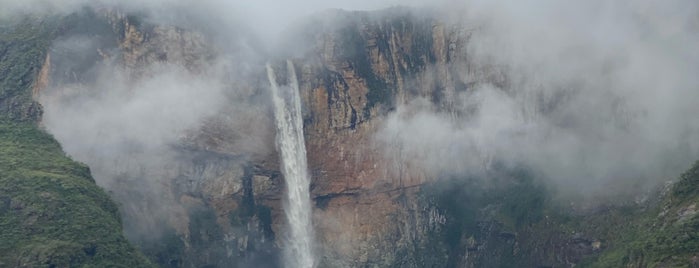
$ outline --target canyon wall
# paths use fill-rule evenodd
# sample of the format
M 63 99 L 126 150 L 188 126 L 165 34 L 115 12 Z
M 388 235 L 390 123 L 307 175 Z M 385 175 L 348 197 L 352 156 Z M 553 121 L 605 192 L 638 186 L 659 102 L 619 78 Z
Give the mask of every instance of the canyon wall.
M 313 18 L 326 21 L 323 28 L 314 28 L 318 21 L 310 21 L 296 36 L 310 37 L 309 47 L 299 55 L 289 56 L 297 67 L 304 108 L 304 119 L 314 204 L 314 220 L 324 265 L 335 266 L 401 266 L 445 262 L 445 252 L 423 254 L 432 233 L 444 226 L 444 216 L 434 207 L 420 200 L 420 186 L 435 178 L 403 164 L 404 159 L 384 155 L 373 138 L 383 116 L 398 104 L 419 96 L 430 99 L 447 111 L 455 91 L 466 90 L 465 67 L 457 64 L 469 31 L 402 8 L 376 13 L 358 13 L 335 11 Z M 280 176 L 268 102 L 259 100 L 268 96 L 268 86 L 262 82 L 262 68 L 245 75 L 232 75 L 223 94 L 232 104 L 212 108 L 217 110 L 203 117 L 202 123 L 183 130 L 171 144 L 155 147 L 150 151 L 129 150 L 110 155 L 99 155 L 105 146 L 97 144 L 88 149 L 75 149 L 67 142 L 66 148 L 71 155 L 90 165 L 99 184 L 108 189 L 122 206 L 126 234 L 161 264 L 196 266 L 207 264 L 227 265 L 275 259 L 280 245 L 274 238 L 284 231 L 281 197 L 284 187 Z M 48 110 L 43 124 L 61 140 L 64 135 L 54 118 L 79 95 L 102 90 L 94 70 L 114 65 L 132 84 L 157 72 L 156 65 L 182 65 L 187 73 L 204 76 L 225 51 L 205 35 L 193 29 L 148 24 L 143 20 L 111 10 L 96 10 L 97 22 L 83 34 L 92 40 L 80 50 L 58 44 L 47 56 L 34 95 Z M 259 104 L 241 108 L 240 103 Z M 76 57 L 86 64 L 75 64 Z
M 285 189 L 274 141 L 274 126 L 264 68 L 266 60 L 279 65 L 289 58 L 296 68 L 301 92 L 313 204 L 313 218 L 321 267 L 491 267 L 495 266 L 570 267 L 598 257 L 607 250 L 624 217 L 638 217 L 651 206 L 647 203 L 627 205 L 635 212 L 625 216 L 613 208 L 597 210 L 592 216 L 570 213 L 570 208 L 552 205 L 550 191 L 526 169 L 487 173 L 500 185 L 485 185 L 479 180 L 449 180 L 449 175 L 421 168 L 400 145 L 376 141 L 376 135 L 389 113 L 414 100 L 431 102 L 430 109 L 458 118 L 459 94 L 483 83 L 507 86 L 508 80 L 497 68 L 474 63 L 465 49 L 475 30 L 428 12 L 416 12 L 403 7 L 373 12 L 326 11 L 294 27 L 287 40 L 292 51 L 266 54 L 231 45 L 194 26 L 160 25 L 146 19 L 112 10 L 91 10 L 89 28 L 64 33 L 44 59 L 33 94 L 46 110 L 41 124 L 59 140 L 71 156 L 89 165 L 98 184 L 107 190 L 120 205 L 126 236 L 157 264 L 166 267 L 279 267 L 280 237 L 285 231 L 282 197 Z M 146 98 L 149 109 L 168 120 L 143 125 L 110 117 L 92 117 L 69 113 L 76 103 L 102 103 L 101 95 L 119 87 L 126 99 L 151 90 L 152 78 L 174 75 L 176 84 L 156 84 L 164 93 L 181 94 L 178 83 L 205 78 L 184 89 L 185 102 Z M 196 116 L 168 116 L 171 106 L 191 107 Z M 629 265 L 643 266 L 643 257 L 631 254 Z M 108 118 L 113 125 L 82 124 L 94 120 L 101 122 Z M 94 110 L 119 115 L 122 106 L 109 110 Z M 17 110 L 31 117 L 32 107 Z M 159 142 L 149 143 L 148 135 L 155 135 Z M 123 110 L 133 104 L 126 101 Z

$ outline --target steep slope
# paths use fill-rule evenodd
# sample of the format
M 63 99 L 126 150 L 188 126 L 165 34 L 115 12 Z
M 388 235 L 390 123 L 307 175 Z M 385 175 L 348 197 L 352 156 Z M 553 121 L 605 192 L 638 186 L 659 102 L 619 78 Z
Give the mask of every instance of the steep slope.
M 71 26 L 70 19 L 43 18 L 38 21 L 29 20 L 15 24 L 3 24 L 0 28 L 0 139 L 0 267 L 151 267 L 150 263 L 122 236 L 120 216 L 116 205 L 103 190 L 94 183 L 88 167 L 68 158 L 53 137 L 38 128 L 36 121 L 41 117 L 41 107 L 32 100 L 32 88 L 42 82 L 36 77 L 41 76 L 40 69 L 51 41 L 60 32 Z
M 433 245 L 431 233 L 442 229 L 444 217 L 433 205 L 422 201 L 419 193 L 421 185 L 436 178 L 404 162 L 398 150 L 387 153 L 373 138 L 388 112 L 416 97 L 421 97 L 436 102 L 443 110 L 448 110 L 454 93 L 465 88 L 460 52 L 468 37 L 468 30 L 437 19 L 433 14 L 419 12 L 406 8 L 392 8 L 374 12 L 331 11 L 312 18 L 299 35 L 313 45 L 304 55 L 295 60 L 300 67 L 300 82 L 307 111 L 305 115 L 309 164 L 313 175 L 312 191 L 317 207 L 315 214 L 318 236 L 324 246 L 323 258 L 327 266 L 376 267 L 440 267 L 446 264 L 446 248 Z

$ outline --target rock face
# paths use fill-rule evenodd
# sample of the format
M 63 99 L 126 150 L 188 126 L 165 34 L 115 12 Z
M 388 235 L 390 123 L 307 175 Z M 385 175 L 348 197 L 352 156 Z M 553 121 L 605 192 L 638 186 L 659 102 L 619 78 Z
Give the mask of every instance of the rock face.
M 375 143 L 373 138 L 383 114 L 400 103 L 416 97 L 430 98 L 448 110 L 450 97 L 458 90 L 464 90 L 465 82 L 460 80 L 457 51 L 466 43 L 467 31 L 427 17 L 418 16 L 405 9 L 392 9 L 375 14 L 339 12 L 328 16 L 338 21 L 310 24 L 334 26 L 320 29 L 310 28 L 316 46 L 297 62 L 301 67 L 301 85 L 307 109 L 306 130 L 309 163 L 313 176 L 312 192 L 317 205 L 315 216 L 320 242 L 325 250 L 323 259 L 331 266 L 349 266 L 353 267 L 376 266 L 382 267 L 394 265 L 400 267 L 441 265 L 443 253 L 428 255 L 415 250 L 424 249 L 431 233 L 441 228 L 444 218 L 435 208 L 419 201 L 420 186 L 432 179 L 419 172 L 411 172 L 397 161 L 389 161 Z M 432 258 L 435 260 L 423 260 L 419 258 Z
M 281 218 L 279 195 L 283 186 L 277 167 L 273 144 L 274 133 L 265 108 L 254 107 L 255 100 L 250 100 L 257 91 L 248 84 L 236 83 L 236 92 L 229 92 L 222 96 L 251 104 L 247 106 L 225 105 L 208 114 L 197 127 L 185 129 L 167 144 L 151 146 L 148 150 L 133 149 L 113 151 L 103 158 L 98 151 L 109 150 L 111 145 L 88 144 L 92 149 L 66 149 L 72 156 L 90 165 L 98 185 L 108 189 L 120 206 L 126 236 L 157 264 L 168 267 L 235 267 L 239 265 L 276 265 L 275 234 L 272 229 L 273 223 Z M 219 51 L 202 34 L 173 26 L 164 26 L 139 23 L 137 18 L 111 10 L 87 12 L 96 19 L 82 22 L 93 26 L 77 34 L 65 33 L 63 39 L 59 38 L 43 63 L 33 90 L 34 95 L 49 111 L 43 123 L 51 131 L 58 131 L 52 112 L 58 113 L 82 97 L 100 95 L 100 75 L 105 75 L 104 67 L 126 83 L 125 95 L 136 94 L 130 87 L 159 74 L 160 68 L 184 67 L 180 73 L 197 75 L 208 70 L 204 66 L 216 64 L 211 57 Z M 118 141 L 118 147 L 130 146 Z M 241 110 L 249 111 L 243 119 Z M 230 115 L 239 115 L 234 121 Z
M 582 219 L 561 216 L 546 204 L 550 197 L 525 172 L 492 175 L 507 183 L 497 187 L 466 183 L 455 185 L 439 181 L 435 174 L 414 167 L 398 147 L 388 153 L 373 139 L 387 113 L 416 98 L 427 99 L 441 112 L 455 114 L 456 95 L 477 83 L 505 83 L 505 79 L 495 71 L 471 65 L 465 51 L 472 30 L 407 9 L 395 8 L 377 12 L 355 12 L 333 11 L 311 18 L 289 42 L 302 42 L 307 49 L 290 57 L 297 69 L 304 108 L 304 123 L 314 209 L 314 227 L 322 267 L 492 267 L 496 266 L 569 267 L 596 257 L 608 247 L 608 236 L 619 229 L 602 227 L 604 221 L 622 219 L 611 209 L 582 224 L 572 223 Z M 167 144 L 115 153 L 103 160 L 77 150 L 73 155 L 90 165 L 98 183 L 109 190 L 121 206 L 127 236 L 155 262 L 164 267 L 279 267 L 279 252 L 285 224 L 281 201 L 285 184 L 280 174 L 263 64 L 244 57 L 231 56 L 207 35 L 193 29 L 148 23 L 115 11 L 97 11 L 100 26 L 89 29 L 100 41 L 80 52 L 89 66 L 116 65 L 133 85 L 153 75 L 153 67 L 168 64 L 183 67 L 185 74 L 209 74 L 222 58 L 250 68 L 227 79 L 223 97 L 227 103 L 180 132 Z M 75 94 L 91 94 L 94 86 L 89 68 L 64 65 L 78 53 L 55 48 L 43 61 L 33 92 L 50 113 L 72 101 Z M 678 212 L 681 218 L 695 218 L 695 205 Z M 478 189 L 489 194 L 474 194 L 453 189 Z
M 418 16 L 406 9 L 392 9 L 377 14 L 337 12 L 313 20 L 332 20 L 328 27 L 303 29 L 297 36 L 308 36 L 313 43 L 304 54 L 292 59 L 298 70 L 304 107 L 304 118 L 314 205 L 314 218 L 322 264 L 330 266 L 400 266 L 443 265 L 447 253 L 437 246 L 434 254 L 423 254 L 429 243 L 436 243 L 429 236 L 443 227 L 445 219 L 438 209 L 421 199 L 420 186 L 433 179 L 418 171 L 413 171 L 396 161 L 389 161 L 375 145 L 372 137 L 384 114 L 400 103 L 415 97 L 425 97 L 449 110 L 450 98 L 457 90 L 464 90 L 466 82 L 461 80 L 463 67 L 455 65 L 468 35 L 466 31 L 428 17 Z M 280 202 L 284 187 L 278 169 L 278 160 L 273 143 L 274 135 L 268 106 L 254 112 L 236 113 L 242 108 L 225 106 L 199 126 L 186 130 L 174 144 L 145 153 L 116 153 L 108 163 L 77 151 L 72 153 L 90 165 L 99 183 L 111 191 L 122 206 L 127 236 L 160 264 L 175 266 L 227 266 L 275 259 L 280 241 L 274 239 L 284 232 L 283 212 Z M 87 33 L 98 38 L 87 50 L 75 51 L 58 47 L 46 57 L 33 93 L 51 111 L 67 104 L 75 88 L 83 88 L 80 94 L 91 94 L 90 64 L 70 65 L 76 57 L 94 65 L 116 63 L 134 82 L 152 75 L 150 66 L 161 64 L 178 65 L 195 74 L 203 72 L 222 51 L 201 33 L 172 26 L 153 25 L 116 11 L 96 11 L 103 19 Z M 230 97 L 254 103 L 257 96 L 266 96 L 267 86 L 256 82 L 264 77 L 261 69 L 248 75 L 244 81 L 232 81 Z M 250 120 L 230 119 L 230 114 L 246 114 Z
M 408 267 L 481 266 L 490 264 L 517 244 L 516 235 L 503 229 L 496 221 L 483 221 L 476 236 L 461 234 L 452 241 L 443 237 L 451 234 L 448 213 L 423 187 L 436 181 L 434 175 L 415 168 L 396 150 L 393 155 L 386 155 L 373 138 L 386 113 L 415 98 L 429 99 L 442 112 L 452 112 L 456 94 L 482 79 L 469 68 L 464 50 L 470 35 L 470 30 L 401 8 L 371 13 L 335 11 L 314 18 L 295 35 L 311 42 L 306 51 L 291 58 L 297 67 L 304 109 L 304 123 L 314 203 L 314 222 L 321 265 L 329 267 Z M 274 144 L 274 132 L 268 106 L 256 107 L 224 106 L 197 126 L 185 130 L 174 143 L 144 152 L 116 153 L 107 161 L 76 152 L 77 157 L 90 165 L 98 183 L 110 190 L 121 206 L 127 236 L 158 264 L 173 267 L 229 266 L 246 265 L 278 266 L 278 252 L 285 226 L 281 201 L 284 188 Z M 56 49 L 46 57 L 33 93 L 50 110 L 67 104 L 74 88 L 87 88 L 82 94 L 88 94 L 91 83 L 90 64 L 66 65 L 79 55 L 92 65 L 115 64 L 125 71 L 132 84 L 153 75 L 152 66 L 170 64 L 184 67 L 188 73 L 201 74 L 224 52 L 202 33 L 173 26 L 153 25 L 116 11 L 98 11 L 101 26 L 91 28 L 92 36 L 101 36 L 86 52 Z M 261 103 L 255 98 L 266 97 L 267 88 L 261 63 L 259 70 L 246 73 L 242 80 L 232 78 L 227 96 L 241 103 Z M 230 117 L 238 114 L 247 116 L 243 119 Z M 81 86 L 60 87 L 65 84 Z

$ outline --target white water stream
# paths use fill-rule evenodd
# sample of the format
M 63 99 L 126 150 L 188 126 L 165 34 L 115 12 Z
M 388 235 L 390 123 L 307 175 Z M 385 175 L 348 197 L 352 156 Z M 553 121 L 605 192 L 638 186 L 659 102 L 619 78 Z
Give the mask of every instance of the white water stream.
M 291 268 L 312 268 L 316 265 L 313 252 L 313 243 L 314 239 L 312 225 L 311 214 L 312 210 L 310 200 L 310 180 L 308 174 L 300 96 L 298 82 L 292 61 L 287 61 L 287 69 L 289 80 L 289 85 L 279 86 L 276 79 L 276 75 L 273 68 L 267 63 L 267 74 L 271 86 L 277 132 L 277 146 L 281 154 L 282 172 L 286 181 L 287 191 L 287 198 L 285 204 L 286 217 L 289 225 L 289 234 L 284 244 L 285 266 Z

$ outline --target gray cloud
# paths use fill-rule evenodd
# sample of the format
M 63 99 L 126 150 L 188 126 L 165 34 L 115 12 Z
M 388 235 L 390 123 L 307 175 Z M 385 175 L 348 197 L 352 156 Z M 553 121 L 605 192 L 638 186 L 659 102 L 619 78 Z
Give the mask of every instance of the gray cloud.
M 246 24 L 259 35 L 265 38 L 272 38 L 279 35 L 281 31 L 287 28 L 290 23 L 319 11 L 336 8 L 354 10 L 369 10 L 383 8 L 395 5 L 417 4 L 422 1 L 411 0 L 407 2 L 395 0 L 357 0 L 353 1 L 341 0 L 324 1 L 320 0 L 291 1 L 275 0 L 200 0 L 196 1 L 182 0 L 21 0 L 0 0 L 0 18 L 21 14 L 54 14 L 61 13 L 66 14 L 74 12 L 86 6 L 97 7 L 117 7 L 123 10 L 144 13 L 161 20 L 177 20 L 182 18 L 195 16 L 199 19 L 214 19 L 228 23 L 228 25 L 221 25 L 230 27 L 234 24 Z
M 376 139 L 385 146 L 387 156 L 400 158 L 432 176 L 477 173 L 490 167 L 493 161 L 526 164 L 545 174 L 552 183 L 568 191 L 581 191 L 588 195 L 606 195 L 626 192 L 633 193 L 658 181 L 671 178 L 699 157 L 699 120 L 692 119 L 699 111 L 699 49 L 699 3 L 690 0 L 652 1 L 540 1 L 493 0 L 445 1 L 432 4 L 444 8 L 445 19 L 475 30 L 466 51 L 473 69 L 497 70 L 507 79 L 506 85 L 493 83 L 480 72 L 465 74 L 465 79 L 479 83 L 457 97 L 455 111 L 440 111 L 425 99 L 414 100 L 386 117 Z M 92 70 L 97 75 L 92 83 L 60 84 L 41 98 L 46 110 L 44 123 L 72 156 L 91 165 L 99 184 L 109 189 L 121 190 L 113 177 L 146 169 L 163 170 L 174 156 L 171 146 L 222 109 L 231 109 L 230 120 L 236 128 L 252 131 L 250 123 L 264 120 L 265 107 L 230 94 L 246 88 L 231 89 L 230 80 L 245 79 L 252 67 L 243 65 L 233 68 L 221 62 L 232 62 L 225 41 L 237 40 L 241 31 L 268 44 L 277 42 L 281 31 L 300 18 L 327 8 L 372 9 L 399 4 L 424 5 L 427 1 L 293 1 L 155 0 L 146 1 L 28 0 L 0 0 L 0 18 L 23 13 L 70 13 L 88 4 L 94 7 L 117 5 L 123 9 L 147 14 L 149 19 L 184 26 L 193 21 L 215 29 L 223 48 L 211 67 L 196 74 L 177 66 L 155 64 L 147 67 L 149 75 L 136 80 L 127 72 L 109 64 Z M 171 190 L 159 178 L 172 175 L 146 171 L 132 176 L 147 179 L 131 187 L 147 193 L 152 190 L 155 207 L 165 207 L 151 218 L 170 217 L 180 209 L 167 207 L 173 201 L 160 196 Z M 54 45 L 88 51 L 94 47 L 77 37 Z M 243 139 L 251 151 L 263 148 L 264 139 Z M 257 53 L 239 53 L 235 55 L 265 61 Z M 249 137 L 265 137 L 266 130 L 244 134 Z M 127 207 L 139 209 L 139 203 L 127 203 Z M 255 45 L 246 44 L 242 49 L 251 51 Z M 157 222 L 144 224 L 157 227 Z
M 465 167 L 482 167 L 494 159 L 526 163 L 541 169 L 557 183 L 576 189 L 603 189 L 610 185 L 661 180 L 672 176 L 697 157 L 699 125 L 690 116 L 696 113 L 699 53 L 694 47 L 699 41 L 699 4 L 690 0 L 654 1 L 580 1 L 572 2 L 546 1 L 483 0 L 426 2 L 422 1 L 306 1 L 302 3 L 270 0 L 254 1 L 226 1 L 222 0 L 188 1 L 163 0 L 135 1 L 38 0 L 22 1 L 2 0 L 0 17 L 26 13 L 74 12 L 87 4 L 94 7 L 111 6 L 147 14 L 150 19 L 185 26 L 193 20 L 216 29 L 216 34 L 236 39 L 242 31 L 263 43 L 277 43 L 281 31 L 300 18 L 327 8 L 374 9 L 398 4 L 427 5 L 443 10 L 445 19 L 476 30 L 466 50 L 473 69 L 497 69 L 507 80 L 507 86 L 490 83 L 476 71 L 466 79 L 480 82 L 468 92 L 460 95 L 458 113 L 467 115 L 454 119 L 453 112 L 444 114 L 422 101 L 402 108 L 387 118 L 385 127 L 377 139 L 397 138 L 390 142 L 420 160 L 424 168 L 433 172 L 463 172 Z M 150 97 L 163 95 L 147 90 L 129 99 L 119 99 L 124 109 L 92 99 L 74 114 L 91 107 L 104 113 L 96 113 L 83 121 L 95 123 L 94 127 L 130 128 L 135 131 L 98 139 L 138 138 L 145 144 L 167 143 L 177 133 L 201 120 L 205 109 L 191 106 L 196 112 L 174 109 L 171 114 L 145 104 Z M 171 70 L 155 77 L 152 83 L 186 85 L 178 81 L 179 71 Z M 124 121 L 99 115 L 108 114 L 110 108 L 149 120 Z M 163 100 L 182 107 L 181 99 L 204 98 L 208 96 L 190 96 L 186 89 Z M 139 133 L 152 120 L 162 125 L 163 133 Z M 172 118 L 184 118 L 182 128 L 171 129 Z M 63 134 L 58 131 L 57 136 L 80 136 L 76 133 Z M 246 44 L 249 50 L 260 44 Z M 283 48 L 294 44 L 278 44 Z M 197 88 L 211 85 L 190 85 Z M 221 98 L 210 96 L 213 102 Z M 47 122 L 51 122 L 49 109 Z
M 397 139 L 416 163 L 434 175 L 472 172 L 488 168 L 492 160 L 526 164 L 544 173 L 553 182 L 568 192 L 581 192 L 585 195 L 614 195 L 637 191 L 662 180 L 671 179 L 699 157 L 699 121 L 692 119 L 699 111 L 699 78 L 699 55 L 695 47 L 699 42 L 698 3 L 691 1 L 583 1 L 571 2 L 549 1 L 469 1 L 462 11 L 461 23 L 475 30 L 466 51 L 473 70 L 498 70 L 508 83 L 495 85 L 479 72 L 468 73 L 464 79 L 479 82 L 466 93 L 461 94 L 457 113 L 465 115 L 456 118 L 429 105 L 407 104 L 389 117 L 376 139 L 394 147 Z
M 214 114 L 223 104 L 223 86 L 220 81 L 214 80 L 207 76 L 200 76 L 189 73 L 175 66 L 157 66 L 153 76 L 134 83 L 129 81 L 126 74 L 117 69 L 102 70 L 96 85 L 64 85 L 62 89 L 56 89 L 61 95 L 55 96 L 47 95 L 42 98 L 42 102 L 46 104 L 45 124 L 59 140 L 74 140 L 76 143 L 64 143 L 65 149 L 70 152 L 76 151 L 81 152 L 91 150 L 80 146 L 93 146 L 98 143 L 102 148 L 93 152 L 104 157 L 115 154 L 114 150 L 119 150 L 125 141 L 133 141 L 133 146 L 145 151 L 152 147 L 157 147 L 177 141 L 182 132 L 195 126 L 205 118 Z

